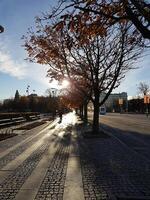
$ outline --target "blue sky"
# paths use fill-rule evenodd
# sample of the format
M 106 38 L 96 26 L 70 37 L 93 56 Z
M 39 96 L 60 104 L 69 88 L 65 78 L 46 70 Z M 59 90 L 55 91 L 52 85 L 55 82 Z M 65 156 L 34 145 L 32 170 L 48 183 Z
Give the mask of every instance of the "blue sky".
M 46 76 L 47 67 L 36 64 L 30 63 L 24 60 L 26 57 L 26 52 L 22 46 L 23 42 L 21 39 L 22 35 L 26 34 L 28 28 L 34 25 L 34 17 L 41 14 L 42 12 L 50 10 L 51 6 L 53 6 L 55 1 L 49 0 L 0 0 L 0 24 L 5 27 L 5 32 L 0 35 L 0 99 L 8 98 L 14 96 L 16 89 L 18 89 L 20 94 L 23 95 L 25 94 L 27 85 L 30 85 L 30 91 L 35 90 L 37 94 L 41 95 L 44 94 L 46 89 L 55 86 L 55 84 L 49 83 L 48 79 Z M 135 65 L 140 67 L 139 69 L 132 71 L 128 73 L 125 79 L 120 86 L 115 92 L 120 92 L 124 91 L 128 93 L 129 96 L 133 96 L 137 95 L 137 86 L 140 81 L 144 81 L 150 84 L 150 56 L 146 56 Z

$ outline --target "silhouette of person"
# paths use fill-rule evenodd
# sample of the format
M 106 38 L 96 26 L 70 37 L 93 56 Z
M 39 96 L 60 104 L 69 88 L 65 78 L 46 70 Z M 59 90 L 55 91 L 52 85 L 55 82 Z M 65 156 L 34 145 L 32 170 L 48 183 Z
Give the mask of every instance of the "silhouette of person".
M 62 121 L 62 111 L 59 111 L 59 116 L 60 120 L 59 118 L 59 123 L 63 122 Z

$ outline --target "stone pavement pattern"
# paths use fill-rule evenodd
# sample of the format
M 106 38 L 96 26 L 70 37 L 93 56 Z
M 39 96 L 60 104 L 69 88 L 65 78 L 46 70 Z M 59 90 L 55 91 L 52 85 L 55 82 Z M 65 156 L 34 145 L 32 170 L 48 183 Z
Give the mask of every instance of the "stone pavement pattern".
M 135 151 L 124 144 L 112 136 L 105 138 L 93 138 L 91 139 L 83 138 L 81 133 L 86 129 L 80 122 L 74 114 L 70 113 L 65 116 L 61 124 L 57 124 L 57 120 L 48 126 L 40 133 L 41 129 L 36 129 L 36 134 L 35 132 L 29 136 L 22 136 L 25 138 L 32 137 L 23 143 L 20 139 L 13 140 L 13 143 L 10 139 L 0 143 L 0 148 L 3 154 L 8 149 L 8 153 L 0 158 L 0 185 L 0 200 L 5 200 L 18 199 L 23 200 L 27 198 L 24 194 L 28 194 L 27 200 L 41 200 L 45 199 L 60 200 L 97 200 L 105 200 L 109 199 L 116 200 L 122 197 L 134 197 L 135 199 L 141 197 L 142 199 L 150 197 L 150 162 Z M 41 173 L 40 168 L 45 157 L 46 156 L 44 172 Z M 19 159 L 21 163 L 17 162 L 18 157 L 21 156 L 22 160 Z M 30 150 L 30 154 L 26 156 L 28 148 Z M 5 145 L 5 142 L 9 143 L 9 140 L 11 145 Z M 31 180 L 33 176 L 38 178 L 34 180 Z M 34 191 L 34 186 L 35 182 L 37 187 Z M 15 146 L 19 141 L 21 145 Z M 73 194 L 71 198 L 67 193 Z M 78 191 L 79 192 L 70 191 L 72 190 Z M 7 174 L 6 168 L 9 173 Z

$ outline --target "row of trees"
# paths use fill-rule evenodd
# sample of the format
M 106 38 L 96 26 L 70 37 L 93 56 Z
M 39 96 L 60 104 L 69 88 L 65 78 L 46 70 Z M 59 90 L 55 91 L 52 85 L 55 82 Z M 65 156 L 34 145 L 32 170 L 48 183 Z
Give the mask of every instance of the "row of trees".
M 56 110 L 58 110 L 59 109 L 58 100 L 59 102 L 58 97 L 46 96 L 28 95 L 30 96 L 20 96 L 18 91 L 16 91 L 15 97 L 11 99 L 5 99 L 0 105 L 0 111 L 3 112 L 25 112 L 30 111 L 32 112 L 51 113 L 55 114 Z
M 36 29 L 35 33 L 32 29 L 29 30 L 28 35 L 23 37 L 25 42 L 24 46 L 28 53 L 28 57 L 29 61 L 50 65 L 47 74 L 51 81 L 54 79 L 61 81 L 66 78 L 70 83 L 70 88 L 68 88 L 64 96 L 65 102 L 68 102 L 68 106 L 81 107 L 81 113 L 84 108 L 84 118 L 87 119 L 87 102 L 92 101 L 94 109 L 93 122 L 93 132 L 98 132 L 99 128 L 99 108 L 107 99 L 114 88 L 118 87 L 128 71 L 134 68 L 134 63 L 140 56 L 145 45 L 145 41 L 138 30 L 133 27 L 133 22 L 126 17 L 121 17 L 121 14 L 127 11 L 123 8 L 129 8 L 128 1 L 104 1 L 106 0 L 100 1 L 93 0 L 89 1 L 78 1 L 74 0 L 71 4 L 60 1 L 60 5 L 55 9 L 53 10 L 51 14 L 47 13 L 36 19 Z M 101 93 L 106 93 L 103 99 L 99 102 Z M 109 12 L 114 14 L 112 16 L 108 16 Z M 118 20 L 115 19 L 117 16 Z
M 145 113 L 146 111 L 146 105 L 144 103 L 144 99 L 142 98 L 134 98 L 128 101 L 128 110 L 129 112 L 138 113 Z

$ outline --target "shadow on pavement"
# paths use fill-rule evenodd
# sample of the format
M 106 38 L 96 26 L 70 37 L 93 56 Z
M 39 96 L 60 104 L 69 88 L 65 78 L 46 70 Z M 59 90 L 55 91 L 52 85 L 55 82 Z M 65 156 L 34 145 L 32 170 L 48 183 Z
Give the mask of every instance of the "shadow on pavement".
M 143 199 L 150 196 L 150 162 L 149 162 L 141 157 L 135 152 L 121 143 L 115 137 L 111 137 L 108 139 L 102 138 L 88 139 L 88 140 L 81 137 L 82 125 L 76 125 L 77 130 L 81 132 L 78 135 L 78 140 L 80 156 L 80 160 L 81 164 L 83 185 L 84 189 L 85 199 L 110 199 L 115 200 L 123 198 L 126 199 L 129 197 L 132 197 L 129 199 Z M 104 130 L 114 133 L 116 129 L 112 131 L 112 127 L 104 127 L 103 125 Z M 117 130 L 117 135 L 122 131 Z

